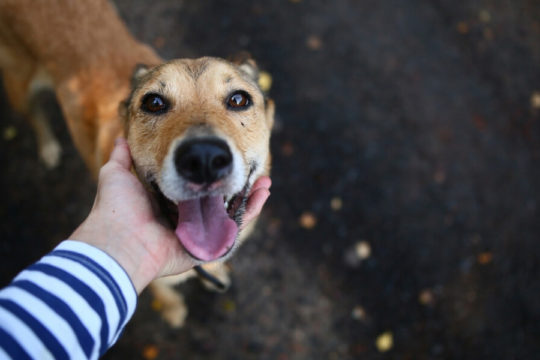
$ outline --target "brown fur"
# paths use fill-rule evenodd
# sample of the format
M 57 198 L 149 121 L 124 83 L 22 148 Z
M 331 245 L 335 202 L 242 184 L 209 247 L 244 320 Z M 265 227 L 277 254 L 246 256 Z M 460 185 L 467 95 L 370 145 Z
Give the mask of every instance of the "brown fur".
M 128 96 L 130 89 L 129 81 L 137 63 L 152 65 L 162 62 L 153 50 L 133 38 L 108 1 L 102 0 L 82 1 L 60 0 L 49 0 L 45 3 L 28 0 L 1 0 L 0 5 L 0 66 L 6 90 L 15 109 L 30 117 L 32 110 L 29 106 L 34 87 L 53 87 L 74 142 L 94 176 L 110 154 L 115 138 L 123 133 L 118 114 L 118 103 Z
M 130 140 L 133 157 L 145 165 L 160 166 L 168 152 L 171 142 L 192 127 L 203 124 L 210 128 L 219 129 L 221 133 L 233 139 L 242 154 L 257 153 L 266 158 L 268 151 L 268 142 L 273 122 L 273 106 L 268 105 L 255 80 L 240 69 L 220 59 L 210 58 L 202 58 L 194 60 L 174 60 L 151 71 L 145 76 L 150 78 L 145 84 L 134 91 L 131 108 L 127 109 L 128 121 L 128 136 Z M 143 94 L 158 91 L 165 93 L 172 99 L 172 111 L 158 118 L 140 111 L 138 105 Z M 257 96 L 253 99 L 254 107 L 241 113 L 227 110 L 223 104 L 224 99 L 229 92 L 239 88 L 246 89 Z M 260 174 L 269 174 L 269 160 L 264 165 L 264 171 Z
M 268 174 L 270 169 L 269 138 L 274 119 L 274 105 L 270 99 L 265 99 L 256 82 L 256 70 L 253 62 L 237 66 L 223 60 L 214 58 L 202 58 L 194 60 L 174 60 L 159 66 L 136 78 L 137 85 L 122 110 L 126 119 L 126 132 L 139 177 L 148 183 L 152 180 L 158 179 L 163 170 L 166 159 L 174 150 L 175 142 L 186 137 L 194 136 L 199 131 L 210 131 L 231 140 L 242 155 L 245 168 L 244 178 L 248 178 L 251 163 L 260 164 L 252 178 Z M 191 272 L 178 276 L 154 281 L 151 287 L 154 294 L 161 302 L 165 319 L 173 326 L 181 326 L 187 313 L 181 295 L 170 290 L 170 286 L 195 274 Z M 158 93 L 170 100 L 170 109 L 167 113 L 158 115 L 149 114 L 140 109 L 141 98 L 150 93 Z M 252 97 L 253 105 L 249 109 L 239 112 L 228 110 L 225 104 L 226 96 L 237 89 L 248 91 Z M 205 269 L 219 279 L 227 286 L 230 282 L 226 269 L 221 262 L 205 265 Z M 236 246 L 242 243 L 252 227 L 244 230 L 237 242 Z
M 269 138 L 273 120 L 273 102 L 264 98 L 257 85 L 257 71 L 252 60 L 235 65 L 220 59 L 177 60 L 164 64 L 152 49 L 134 39 L 116 13 L 114 7 L 106 0 L 79 1 L 67 0 L 49 0 L 45 3 L 28 0 L 0 0 L 0 68 L 8 96 L 15 109 L 26 115 L 35 128 L 41 157 L 48 166 L 53 167 L 58 163 L 61 149 L 41 111 L 32 107 L 32 98 L 43 89 L 54 90 L 76 147 L 94 175 L 109 157 L 115 138 L 123 135 L 127 137 L 141 180 L 146 183 L 145 174 L 159 172 L 174 142 L 201 127 L 227 137 L 236 146 L 248 168 L 249 162 L 261 161 L 256 176 L 268 174 L 270 165 Z M 164 317 L 172 326 L 181 326 L 187 313 L 182 298 L 178 293 L 171 291 L 170 284 L 192 276 L 193 271 L 182 275 L 154 281 L 152 290 L 164 307 Z M 141 97 L 149 91 L 164 92 L 173 103 L 171 112 L 158 118 L 140 111 Z M 246 111 L 236 112 L 227 110 L 223 102 L 227 93 L 238 88 L 245 89 L 253 96 L 253 106 Z M 213 263 L 204 267 L 225 283 L 229 282 L 227 272 L 221 263 Z M 139 63 L 157 67 L 140 73 L 135 79 L 135 88 L 131 89 L 131 77 Z M 119 116 L 119 104 L 127 98 L 125 106 Z M 245 229 L 242 238 L 248 233 Z

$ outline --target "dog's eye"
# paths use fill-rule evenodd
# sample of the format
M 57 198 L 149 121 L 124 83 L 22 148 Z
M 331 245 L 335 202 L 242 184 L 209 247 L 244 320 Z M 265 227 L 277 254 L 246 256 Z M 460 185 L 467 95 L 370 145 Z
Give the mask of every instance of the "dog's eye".
M 168 101 L 158 94 L 151 93 L 145 95 L 142 100 L 141 109 L 146 112 L 154 114 L 160 114 L 164 113 L 169 109 L 169 105 Z
M 248 93 L 244 91 L 236 91 L 231 95 L 230 95 L 227 101 L 227 105 L 229 109 L 234 110 L 241 110 L 246 108 L 250 106 L 251 104 L 251 99 Z

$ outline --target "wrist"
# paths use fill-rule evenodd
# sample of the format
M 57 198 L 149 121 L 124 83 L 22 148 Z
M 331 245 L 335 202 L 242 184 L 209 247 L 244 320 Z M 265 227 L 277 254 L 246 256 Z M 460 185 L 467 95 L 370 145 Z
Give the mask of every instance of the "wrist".
M 137 293 L 140 294 L 148 284 L 158 276 L 159 268 L 149 265 L 151 262 L 146 258 L 147 254 L 141 249 L 127 248 L 121 248 L 112 246 L 101 249 L 118 262 L 118 264 L 122 267 L 129 277 Z
M 117 262 L 129 277 L 133 286 L 139 295 L 149 283 L 158 276 L 160 269 L 159 264 L 148 253 L 141 241 L 123 241 L 122 238 L 133 237 L 133 234 L 127 234 L 109 229 L 92 226 L 87 226 L 83 223 L 71 236 L 70 239 L 88 244 L 104 252 Z M 114 234 L 115 238 L 110 240 L 110 234 Z

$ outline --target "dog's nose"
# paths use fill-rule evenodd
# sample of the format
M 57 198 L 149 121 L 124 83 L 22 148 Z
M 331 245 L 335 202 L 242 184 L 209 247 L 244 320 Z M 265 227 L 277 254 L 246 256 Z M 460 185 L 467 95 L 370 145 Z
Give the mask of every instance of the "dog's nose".
M 198 139 L 185 142 L 176 150 L 175 157 L 175 165 L 179 174 L 186 179 L 196 184 L 211 184 L 220 179 L 228 175 L 232 169 L 232 155 L 228 146 L 224 141 L 217 139 Z

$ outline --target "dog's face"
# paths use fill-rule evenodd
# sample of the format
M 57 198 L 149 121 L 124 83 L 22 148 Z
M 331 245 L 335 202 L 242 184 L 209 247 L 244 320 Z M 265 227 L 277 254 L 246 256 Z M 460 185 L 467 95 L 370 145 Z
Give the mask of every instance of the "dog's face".
M 252 62 L 236 65 L 216 58 L 202 58 L 194 60 L 175 60 L 149 70 L 139 71 L 135 78 L 133 90 L 123 109 L 126 125 L 126 132 L 135 168 L 139 177 L 160 199 L 162 209 L 173 224 L 177 237 L 187 252 L 200 263 L 228 258 L 239 245 L 238 230 L 250 187 L 259 176 L 268 173 L 270 164 L 269 141 L 274 114 L 272 101 L 265 98 L 257 84 L 257 71 Z

